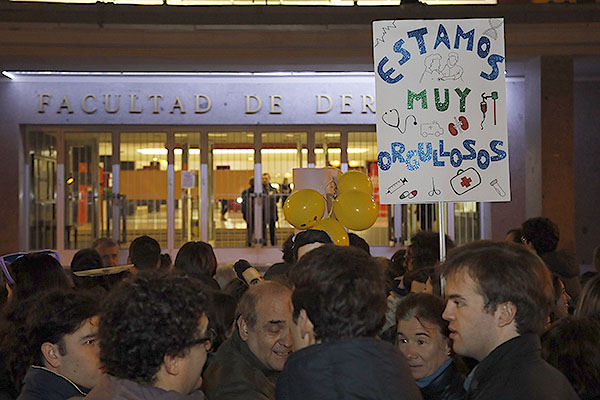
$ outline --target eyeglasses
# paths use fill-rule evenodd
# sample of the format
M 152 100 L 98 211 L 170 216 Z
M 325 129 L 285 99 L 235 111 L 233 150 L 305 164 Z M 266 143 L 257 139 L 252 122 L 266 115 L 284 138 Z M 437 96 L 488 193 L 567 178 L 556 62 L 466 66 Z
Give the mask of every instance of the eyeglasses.
M 21 252 L 4 255 L 0 257 L 0 266 L 2 270 L 4 279 L 11 284 L 15 284 L 15 280 L 11 275 L 8 266 L 12 264 L 19 259 L 24 256 L 30 254 L 47 254 L 54 257 L 58 261 L 60 262 L 60 258 L 58 253 L 56 251 L 47 249 L 49 250 L 34 251 L 30 252 Z
M 191 340 L 193 341 L 188 342 L 188 347 L 192 347 L 200 344 L 204 345 L 205 350 L 209 353 L 212 349 L 212 343 L 216 337 L 216 331 L 212 328 L 208 328 L 206 333 L 207 335 L 208 336 L 200 338 Z

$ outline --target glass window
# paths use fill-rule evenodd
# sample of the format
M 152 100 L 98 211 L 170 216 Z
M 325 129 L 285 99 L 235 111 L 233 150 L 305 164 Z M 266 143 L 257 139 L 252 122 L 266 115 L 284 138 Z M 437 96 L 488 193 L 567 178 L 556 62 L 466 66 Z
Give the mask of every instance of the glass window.
M 120 192 L 122 197 L 121 221 L 120 228 L 121 246 L 128 248 L 132 240 L 141 235 L 148 235 L 156 239 L 163 249 L 167 247 L 167 163 L 166 132 L 121 133 L 120 157 L 121 161 Z

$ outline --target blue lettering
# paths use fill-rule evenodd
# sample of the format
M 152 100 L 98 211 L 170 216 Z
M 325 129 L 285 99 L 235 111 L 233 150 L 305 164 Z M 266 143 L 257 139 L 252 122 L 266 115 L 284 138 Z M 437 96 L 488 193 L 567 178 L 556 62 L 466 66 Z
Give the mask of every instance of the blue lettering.
M 490 163 L 490 155 L 486 150 L 482 149 L 478 151 L 477 159 L 477 163 L 480 169 L 484 170 L 487 169 Z
M 489 54 L 491 48 L 491 44 L 490 40 L 486 36 L 482 36 L 479 40 L 478 42 L 477 49 L 478 56 L 483 59 L 484 58 Z M 482 47 L 485 46 L 485 49 Z
M 389 170 L 391 167 L 391 158 L 389 153 L 384 151 L 383 151 L 378 154 L 378 168 L 384 171 Z
M 419 144 L 418 142 L 418 151 L 419 159 L 423 162 L 427 162 L 431 160 L 432 158 L 432 144 L 428 142 L 428 143 L 424 143 L 420 142 Z M 425 144 L 426 152 L 424 150 L 424 144 Z
M 450 50 L 450 44 L 447 32 L 445 28 L 442 24 L 440 24 L 438 30 L 436 41 L 434 46 L 434 50 L 442 43 L 446 45 L 447 49 Z
M 445 162 L 443 161 L 439 161 L 438 158 L 438 152 L 437 150 L 433 150 L 433 165 L 437 167 L 441 167 L 445 166 Z
M 503 142 L 499 140 L 493 140 L 490 142 L 490 146 L 491 150 L 497 155 L 491 157 L 491 161 L 495 162 L 496 161 L 500 161 L 506 158 L 507 154 L 504 150 L 496 148 L 499 146 L 503 146 Z
M 472 146 L 474 146 L 476 142 L 477 141 L 470 139 L 468 139 L 463 141 L 463 145 L 466 150 L 468 151 L 468 155 L 464 155 L 462 156 L 463 160 L 471 160 L 475 159 L 477 154 L 475 150 Z
M 488 63 L 492 68 L 491 74 L 487 74 L 482 71 L 479 75 L 483 78 L 491 81 L 495 80 L 498 76 L 499 72 L 499 69 L 496 63 L 503 62 L 504 58 L 504 57 L 497 54 L 492 54 L 488 59 Z
M 417 170 L 420 166 L 418 158 L 415 158 L 413 163 L 411 160 L 412 158 L 418 154 L 415 150 L 410 150 L 407 152 L 406 159 L 406 165 L 408 170 L 412 171 Z
M 452 166 L 455 167 L 459 167 L 462 163 L 462 156 L 459 149 L 455 148 L 453 148 L 450 155 L 450 161 Z
M 460 45 L 460 40 L 461 36 L 464 39 L 468 40 L 466 50 L 471 51 L 473 50 L 474 34 L 474 29 L 471 30 L 465 33 L 462 28 L 458 25 L 457 24 L 457 29 L 455 41 L 454 46 L 455 49 L 459 49 Z
M 385 57 L 379 62 L 378 66 L 378 70 L 377 71 L 380 77 L 386 82 L 392 84 L 396 83 L 402 79 L 403 78 L 403 74 L 399 73 L 396 77 L 392 78 L 391 76 L 395 71 L 395 69 L 391 67 L 388 70 L 384 71 L 383 69 L 384 65 L 390 60 L 386 57 Z
M 398 142 L 394 142 L 390 144 L 392 145 L 391 146 L 392 162 L 395 163 L 396 161 L 403 162 L 405 161 L 401 154 L 405 151 L 405 145 L 402 143 Z
M 418 44 L 419 50 L 421 55 L 426 53 L 426 47 L 425 42 L 423 36 L 428 33 L 428 31 L 426 27 L 425 27 L 418 29 L 407 32 L 408 37 L 415 38 L 416 38 Z
M 439 151 L 440 157 L 448 157 L 450 156 L 450 152 L 444 152 L 444 142 L 443 140 L 439 140 Z
M 410 52 L 402 47 L 402 45 L 406 42 L 402 39 L 400 39 L 394 44 L 393 48 L 393 52 L 402 54 L 403 58 L 398 61 L 399 65 L 403 65 L 405 63 L 410 60 L 411 56 Z

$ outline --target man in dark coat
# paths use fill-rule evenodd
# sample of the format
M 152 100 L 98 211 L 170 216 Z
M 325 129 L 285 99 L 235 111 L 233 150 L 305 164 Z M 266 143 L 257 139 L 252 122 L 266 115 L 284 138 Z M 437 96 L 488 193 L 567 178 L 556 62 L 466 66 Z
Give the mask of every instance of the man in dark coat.
M 250 178 L 249 183 L 249 187 L 244 190 L 241 195 L 242 200 L 241 207 L 243 218 L 246 223 L 247 227 L 246 236 L 246 247 L 251 247 L 254 234 L 254 178 Z
M 305 254 L 290 271 L 290 279 L 294 286 L 292 298 L 294 312 L 291 327 L 295 351 L 288 360 L 277 384 L 277 400 L 325 399 L 332 400 L 370 399 L 395 400 L 422 399 L 401 353 L 390 344 L 374 338 L 385 320 L 386 302 L 386 289 L 383 275 L 375 260 L 363 251 L 355 248 L 324 245 Z
M 251 286 L 243 295 L 237 308 L 236 330 L 231 338 L 222 344 L 204 374 L 203 390 L 209 400 L 275 400 L 275 386 L 279 375 L 292 349 L 289 327 L 292 313 L 291 290 L 277 281 L 267 281 Z
M 522 246 L 513 243 L 481 241 L 468 244 L 451 253 L 442 270 L 445 283 L 445 295 L 448 301 L 442 317 L 449 321 L 450 337 L 453 341 L 453 349 L 457 354 L 473 358 L 480 362 L 466 379 L 467 400 L 574 400 L 578 398 L 567 379 L 558 371 L 542 359 L 539 336 L 546 322 L 553 303 L 553 290 L 550 273 L 540 258 Z
M 98 354 L 98 347 L 96 338 L 98 322 L 99 306 L 96 299 L 79 293 L 52 292 L 39 299 L 29 313 L 25 327 L 25 336 L 29 342 L 20 356 L 21 365 L 14 366 L 14 371 L 19 375 L 29 366 L 25 376 L 19 400 L 64 400 L 77 396 L 84 396 L 97 384 L 102 374 Z

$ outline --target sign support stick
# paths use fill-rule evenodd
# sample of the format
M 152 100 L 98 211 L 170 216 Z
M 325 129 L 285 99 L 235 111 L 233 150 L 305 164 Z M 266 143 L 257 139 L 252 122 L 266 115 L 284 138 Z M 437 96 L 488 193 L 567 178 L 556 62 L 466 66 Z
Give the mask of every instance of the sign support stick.
M 438 201 L 438 211 L 439 233 L 439 240 L 440 258 L 440 262 L 445 261 L 446 253 L 445 230 L 446 221 L 445 220 L 445 215 L 446 203 L 443 201 Z

